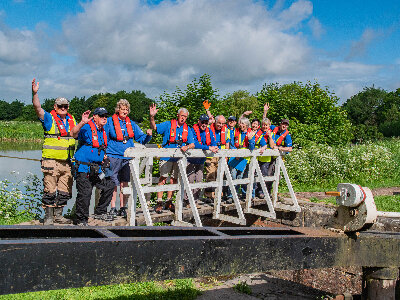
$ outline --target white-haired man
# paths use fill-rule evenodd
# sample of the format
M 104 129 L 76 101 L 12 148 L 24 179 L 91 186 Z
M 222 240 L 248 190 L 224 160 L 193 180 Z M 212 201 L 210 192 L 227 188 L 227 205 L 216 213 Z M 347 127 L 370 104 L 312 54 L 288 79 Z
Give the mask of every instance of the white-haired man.
M 155 116 L 158 111 L 156 104 L 150 105 L 150 126 L 152 130 L 156 130 L 158 134 L 164 135 L 162 145 L 165 148 L 180 148 L 182 152 L 186 152 L 188 149 L 192 149 L 195 147 L 192 130 L 186 123 L 189 113 L 186 108 L 180 108 L 177 113 L 177 119 L 175 119 L 158 124 L 155 123 Z M 176 158 L 160 158 L 160 172 L 159 185 L 164 185 L 169 175 L 171 179 L 170 183 L 176 184 L 178 179 L 178 166 Z M 155 208 L 154 207 L 156 213 L 161 213 L 163 209 L 163 200 L 162 202 L 163 192 L 157 192 L 157 202 Z M 167 200 L 164 205 L 164 209 L 174 210 L 174 206 L 172 202 L 173 191 L 167 191 Z

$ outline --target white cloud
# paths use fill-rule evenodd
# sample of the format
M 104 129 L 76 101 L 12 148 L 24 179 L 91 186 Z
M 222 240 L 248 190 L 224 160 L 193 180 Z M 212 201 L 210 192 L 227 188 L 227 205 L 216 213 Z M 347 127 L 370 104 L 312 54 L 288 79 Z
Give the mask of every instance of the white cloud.
M 308 1 L 299 1 L 294 3 L 276 18 L 261 4 L 250 0 L 220 1 L 191 0 L 175 2 L 166 1 L 155 7 L 149 7 L 141 1 L 116 1 L 100 0 L 84 4 L 84 12 L 70 18 L 63 23 L 66 40 L 76 52 L 82 63 L 91 65 L 110 64 L 123 66 L 145 76 L 142 83 L 154 83 L 157 78 L 176 77 L 186 81 L 190 78 L 209 72 L 217 81 L 237 83 L 285 74 L 294 74 L 302 69 L 310 50 L 304 37 L 299 34 L 283 32 L 283 29 L 295 27 L 311 14 L 313 5 Z
M 315 38 L 319 39 L 325 32 L 325 31 L 322 25 L 319 20 L 313 17 L 309 20 L 308 24 L 312 32 L 312 34 Z
M 348 55 L 346 59 L 350 59 L 364 55 L 366 51 L 370 44 L 378 38 L 382 36 L 382 32 L 380 32 L 369 28 L 365 30 L 364 31 L 360 39 L 356 41 L 353 41 Z

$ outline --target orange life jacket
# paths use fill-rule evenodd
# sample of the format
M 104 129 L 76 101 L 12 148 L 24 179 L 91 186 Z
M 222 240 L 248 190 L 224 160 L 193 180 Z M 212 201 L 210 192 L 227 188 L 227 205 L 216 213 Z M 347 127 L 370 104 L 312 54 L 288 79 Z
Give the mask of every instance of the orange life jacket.
M 235 131 L 235 142 L 234 144 L 236 148 L 245 147 L 243 148 L 248 148 L 249 144 L 248 138 L 247 134 L 251 131 L 250 127 L 247 131 L 246 137 L 245 138 L 242 144 L 243 145 L 240 145 L 239 140 L 241 133 L 239 128 L 238 127 Z
M 281 145 L 285 138 L 289 133 L 288 129 L 287 131 L 286 129 L 284 133 L 280 135 L 276 142 L 276 145 L 279 146 Z M 277 133 L 279 129 L 278 125 L 277 127 L 274 128 L 273 133 L 276 134 L 277 134 Z
M 269 138 L 272 131 L 269 127 L 268 127 L 264 135 L 264 139 L 265 137 L 267 144 L 269 139 Z
M 113 122 L 117 138 L 117 141 L 123 141 L 124 139 L 124 138 L 119 121 L 117 113 L 116 115 L 115 113 L 112 117 Z M 129 117 L 127 116 L 125 119 L 127 130 L 129 138 L 134 138 L 134 134 L 131 122 Z
M 91 121 L 88 122 L 88 123 L 91 129 L 92 133 L 92 145 L 94 148 L 98 148 L 100 147 L 98 138 L 97 129 L 95 124 L 92 119 Z M 102 128 L 104 144 L 104 147 L 107 147 L 107 136 L 105 131 L 104 128 Z
M 262 135 L 263 137 L 263 132 L 260 130 L 258 130 L 255 135 L 255 143 L 257 143 L 257 142 Z
M 226 143 L 226 132 L 227 126 L 225 125 L 223 125 L 222 129 L 221 127 L 220 138 L 220 143 L 221 145 L 225 145 Z M 216 134 L 215 123 L 212 123 L 210 127 L 211 127 L 211 131 L 212 131 L 216 139 Z
M 177 120 L 173 119 L 172 121 L 171 119 L 171 125 L 170 134 L 169 143 L 175 143 L 176 138 Z M 182 142 L 186 143 L 187 142 L 188 134 L 188 126 L 185 122 L 183 125 L 182 140 Z
M 196 134 L 197 140 L 198 140 L 200 144 L 202 144 L 201 139 L 200 133 L 200 129 L 198 124 L 193 125 L 193 127 Z M 211 143 L 211 138 L 210 129 L 207 127 L 205 131 L 206 135 L 206 145 L 208 145 L 208 147 Z
M 61 119 L 58 116 L 55 110 L 52 110 L 50 113 L 53 117 L 55 121 L 61 136 L 69 136 L 69 134 L 66 130 Z M 68 112 L 67 115 L 69 117 L 68 121 L 69 127 L 69 132 L 75 126 L 73 118 Z

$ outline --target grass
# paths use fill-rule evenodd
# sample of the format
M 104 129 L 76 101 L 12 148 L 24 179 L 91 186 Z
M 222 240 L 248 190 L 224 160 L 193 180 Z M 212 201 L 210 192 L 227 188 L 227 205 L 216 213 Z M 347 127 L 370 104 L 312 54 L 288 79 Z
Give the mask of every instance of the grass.
M 32 220 L 32 218 L 27 216 L 17 216 L 19 217 L 8 218 L 10 219 L 0 218 L 0 225 L 13 225 L 18 224 L 23 222 L 27 222 Z
M 384 195 L 382 196 L 375 196 L 374 199 L 378 212 L 379 211 L 400 212 L 400 195 Z M 311 196 L 310 201 L 316 203 L 324 203 L 336 205 L 336 198 L 334 197 L 330 197 L 322 199 L 314 198 L 316 197 L 312 197 Z
M 0 141 L 29 141 L 42 142 L 43 138 L 43 130 L 42 126 L 40 122 L 28 121 L 0 121 Z
M 40 299 L 44 300 L 49 299 L 86 299 L 84 300 L 95 299 L 99 300 L 102 299 L 118 299 L 120 300 L 125 299 L 152 300 L 150 299 L 173 300 L 189 300 L 194 299 L 201 294 L 200 290 L 196 288 L 192 279 L 178 279 L 176 280 L 169 280 L 161 282 L 156 282 L 152 281 L 148 282 L 139 282 L 127 284 L 109 285 L 105 286 L 89 287 L 67 289 L 47 291 L 35 292 L 0 296 L 0 300 L 13 299 L 17 300 L 30 299 Z
M 247 283 L 248 282 L 240 282 L 235 285 L 234 285 L 233 289 L 238 292 L 241 293 L 249 295 L 251 295 L 252 291 L 250 287 Z

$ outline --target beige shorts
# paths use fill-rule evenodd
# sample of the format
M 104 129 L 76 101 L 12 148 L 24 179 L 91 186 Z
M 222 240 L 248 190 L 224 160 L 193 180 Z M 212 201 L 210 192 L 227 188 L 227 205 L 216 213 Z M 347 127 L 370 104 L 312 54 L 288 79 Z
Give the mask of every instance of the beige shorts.
M 160 177 L 168 177 L 169 174 L 171 177 L 172 178 L 177 179 L 179 170 L 177 162 L 166 161 L 164 160 L 160 160 Z

